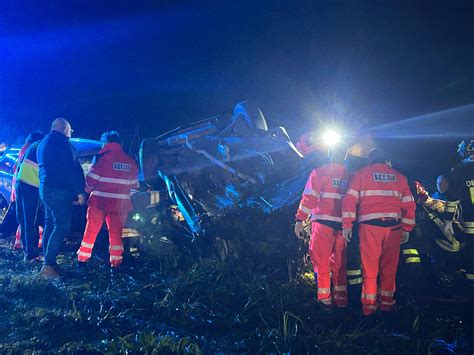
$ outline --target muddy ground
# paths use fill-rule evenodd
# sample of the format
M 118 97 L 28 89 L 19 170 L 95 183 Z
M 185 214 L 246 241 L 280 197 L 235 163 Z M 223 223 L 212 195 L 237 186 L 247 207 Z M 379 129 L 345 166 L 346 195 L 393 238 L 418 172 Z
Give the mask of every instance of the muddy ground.
M 363 318 L 358 305 L 346 310 L 325 311 L 320 308 L 315 299 L 315 286 L 311 273 L 306 273 L 300 262 L 304 249 L 289 233 L 285 219 L 280 227 L 250 220 L 243 221 L 255 231 L 249 244 L 242 242 L 251 232 L 235 224 L 215 230 L 214 252 L 204 254 L 192 248 L 179 249 L 171 243 L 153 241 L 153 236 L 145 243 L 159 245 L 162 253 L 153 249 L 138 251 L 128 256 L 122 268 L 111 274 L 106 259 L 107 246 L 99 247 L 87 270 L 80 272 L 76 269 L 75 252 L 79 242 L 78 237 L 69 240 L 58 262 L 65 276 L 60 282 L 47 281 L 38 276 L 40 265 L 27 265 L 22 260 L 22 255 L 12 252 L 10 239 L 0 239 L 0 354 L 105 353 L 154 353 L 159 354 L 246 353 L 397 354 L 473 354 L 474 336 L 473 304 L 464 300 L 449 302 L 434 300 L 428 295 L 415 297 L 402 286 L 398 293 L 398 310 L 390 317 Z M 230 233 L 236 236 L 223 243 L 222 239 Z M 284 234 L 285 238 L 275 239 L 277 233 Z

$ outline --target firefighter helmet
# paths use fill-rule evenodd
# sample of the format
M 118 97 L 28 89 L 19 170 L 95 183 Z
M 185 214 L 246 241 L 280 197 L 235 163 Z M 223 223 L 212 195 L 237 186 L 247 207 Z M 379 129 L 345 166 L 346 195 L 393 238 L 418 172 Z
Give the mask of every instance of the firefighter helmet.
M 474 139 L 464 139 L 458 146 L 457 152 L 461 155 L 461 157 L 465 158 L 469 156 L 474 155 Z

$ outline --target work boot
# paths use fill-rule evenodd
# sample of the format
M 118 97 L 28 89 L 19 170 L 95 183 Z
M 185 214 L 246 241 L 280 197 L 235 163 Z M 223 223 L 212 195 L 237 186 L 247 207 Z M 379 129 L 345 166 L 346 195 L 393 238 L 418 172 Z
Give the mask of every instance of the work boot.
M 40 275 L 49 280 L 59 280 L 60 278 L 60 276 L 56 269 L 52 266 L 48 265 L 44 265 L 41 270 L 40 273 Z

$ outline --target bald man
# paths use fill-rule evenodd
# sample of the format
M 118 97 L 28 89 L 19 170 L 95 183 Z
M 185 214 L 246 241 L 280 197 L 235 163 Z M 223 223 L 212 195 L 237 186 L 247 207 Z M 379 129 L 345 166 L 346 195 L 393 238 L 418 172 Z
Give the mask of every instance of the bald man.
M 45 223 L 43 237 L 44 264 L 40 274 L 49 279 L 55 279 L 59 277 L 56 261 L 57 256 L 66 235 L 70 230 L 73 202 L 77 198 L 79 204 L 85 204 L 85 184 L 84 175 L 80 164 L 77 159 L 75 150 L 69 139 L 73 131 L 69 122 L 63 118 L 56 118 L 52 124 L 51 131 L 43 140 L 38 148 L 38 159 L 40 186 L 39 188 L 40 196 L 45 208 Z
M 440 200 L 445 201 L 447 200 L 447 196 L 446 193 L 449 187 L 449 182 L 448 178 L 444 175 L 439 175 L 441 176 L 438 176 L 436 184 L 437 184 L 437 190 L 434 194 L 433 192 L 432 198 Z

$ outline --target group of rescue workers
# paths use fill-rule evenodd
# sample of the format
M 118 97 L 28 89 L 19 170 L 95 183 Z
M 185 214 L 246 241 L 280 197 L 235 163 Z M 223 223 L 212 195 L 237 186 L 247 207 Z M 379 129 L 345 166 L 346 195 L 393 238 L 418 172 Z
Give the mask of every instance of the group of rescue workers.
M 40 132 L 34 132 L 28 136 L 25 144 L 20 151 L 14 170 L 14 186 L 12 198 L 16 203 L 16 212 L 19 225 L 18 233 L 25 256 L 25 261 L 29 263 L 40 262 L 39 247 L 38 219 L 41 205 L 44 210 L 44 225 L 41 242 L 44 258 L 43 265 L 40 274 L 49 279 L 58 279 L 60 275 L 56 260 L 66 235 L 70 229 L 74 204 L 81 205 L 86 204 L 88 193 L 87 221 L 81 246 L 77 252 L 79 266 L 83 267 L 90 258 L 96 238 L 105 220 L 109 234 L 109 243 L 110 263 L 113 268 L 121 265 L 123 256 L 122 229 L 127 213 L 131 210 L 130 193 L 131 189 L 138 188 L 138 168 L 134 160 L 122 150 L 119 134 L 115 131 L 105 132 L 101 138 L 103 147 L 95 157 L 92 166 L 85 176 L 74 147 L 69 140 L 73 131 L 69 122 L 61 117 L 53 121 L 50 134 L 45 135 Z
M 417 181 L 410 185 L 406 177 L 394 169 L 386 153 L 379 149 L 372 149 L 368 155 L 368 165 L 354 171 L 348 168 L 347 148 L 341 146 L 328 150 L 328 163 L 312 171 L 307 182 L 296 214 L 295 235 L 302 237 L 310 221 L 311 235 L 309 245 L 309 253 L 317 284 L 317 297 L 323 308 L 348 306 L 348 285 L 362 284 L 360 299 L 364 316 L 371 316 L 377 311 L 390 311 L 395 304 L 396 275 L 398 266 L 401 244 L 409 245 L 410 232 L 414 229 L 417 203 L 425 203 L 429 197 L 430 205 L 437 201 L 431 198 Z M 458 151 L 463 159 L 448 177 L 442 175 L 438 180 L 438 194 L 433 197 L 446 200 L 444 211 L 438 217 L 431 213 L 429 217 L 437 222 L 442 232 L 447 238 L 441 246 L 448 250 L 446 244 L 451 247 L 450 252 L 458 244 L 454 236 L 453 217 L 465 242 L 463 267 L 467 286 L 474 286 L 474 140 L 465 140 L 459 146 Z M 421 258 L 416 248 L 402 248 L 407 263 L 419 263 Z M 357 248 L 359 260 L 348 260 L 348 252 Z M 357 233 L 356 241 L 351 237 Z
M 427 195 L 419 185 L 412 191 L 406 177 L 392 167 L 390 161 L 381 149 L 373 149 L 368 155 L 368 165 L 358 170 L 348 169 L 347 148 L 341 146 L 330 149 L 328 163 L 312 171 L 306 184 L 296 216 L 295 234 L 301 238 L 310 220 L 311 231 L 309 254 L 317 280 L 317 298 L 324 307 L 346 307 L 348 303 L 348 286 L 362 283 L 361 300 L 364 315 L 373 315 L 377 310 L 390 311 L 395 303 L 396 276 L 402 242 L 406 242 L 415 225 L 415 215 L 420 197 Z M 38 246 L 42 241 L 44 260 L 40 275 L 54 279 L 61 276 L 55 259 L 70 228 L 74 204 L 84 205 L 88 200 L 87 221 L 82 242 L 77 252 L 78 264 L 82 269 L 91 256 L 96 239 L 105 220 L 109 234 L 110 263 L 113 268 L 121 265 L 123 257 L 122 228 L 131 206 L 130 195 L 132 189 L 138 188 L 138 168 L 134 160 L 122 150 L 120 138 L 116 130 L 102 134 L 103 149 L 99 151 L 85 176 L 70 139 L 72 132 L 70 123 L 61 117 L 53 121 L 50 134 L 45 135 L 37 131 L 30 134 L 20 152 L 14 171 L 14 191 L 12 197 L 15 201 L 21 243 L 28 263 L 40 261 Z M 461 164 L 452 171 L 449 177 L 441 177 L 437 185 L 446 185 L 438 190 L 446 195 L 435 197 L 447 199 L 442 220 L 438 221 L 445 235 L 454 243 L 453 219 L 455 215 L 465 239 L 465 278 L 474 283 L 474 139 L 461 142 L 458 150 L 463 158 Z M 420 261 L 418 251 L 412 247 L 403 249 L 408 263 Z M 41 204 L 44 210 L 44 230 L 40 242 L 37 222 Z M 347 255 L 350 249 L 360 251 L 360 261 L 348 260 Z

